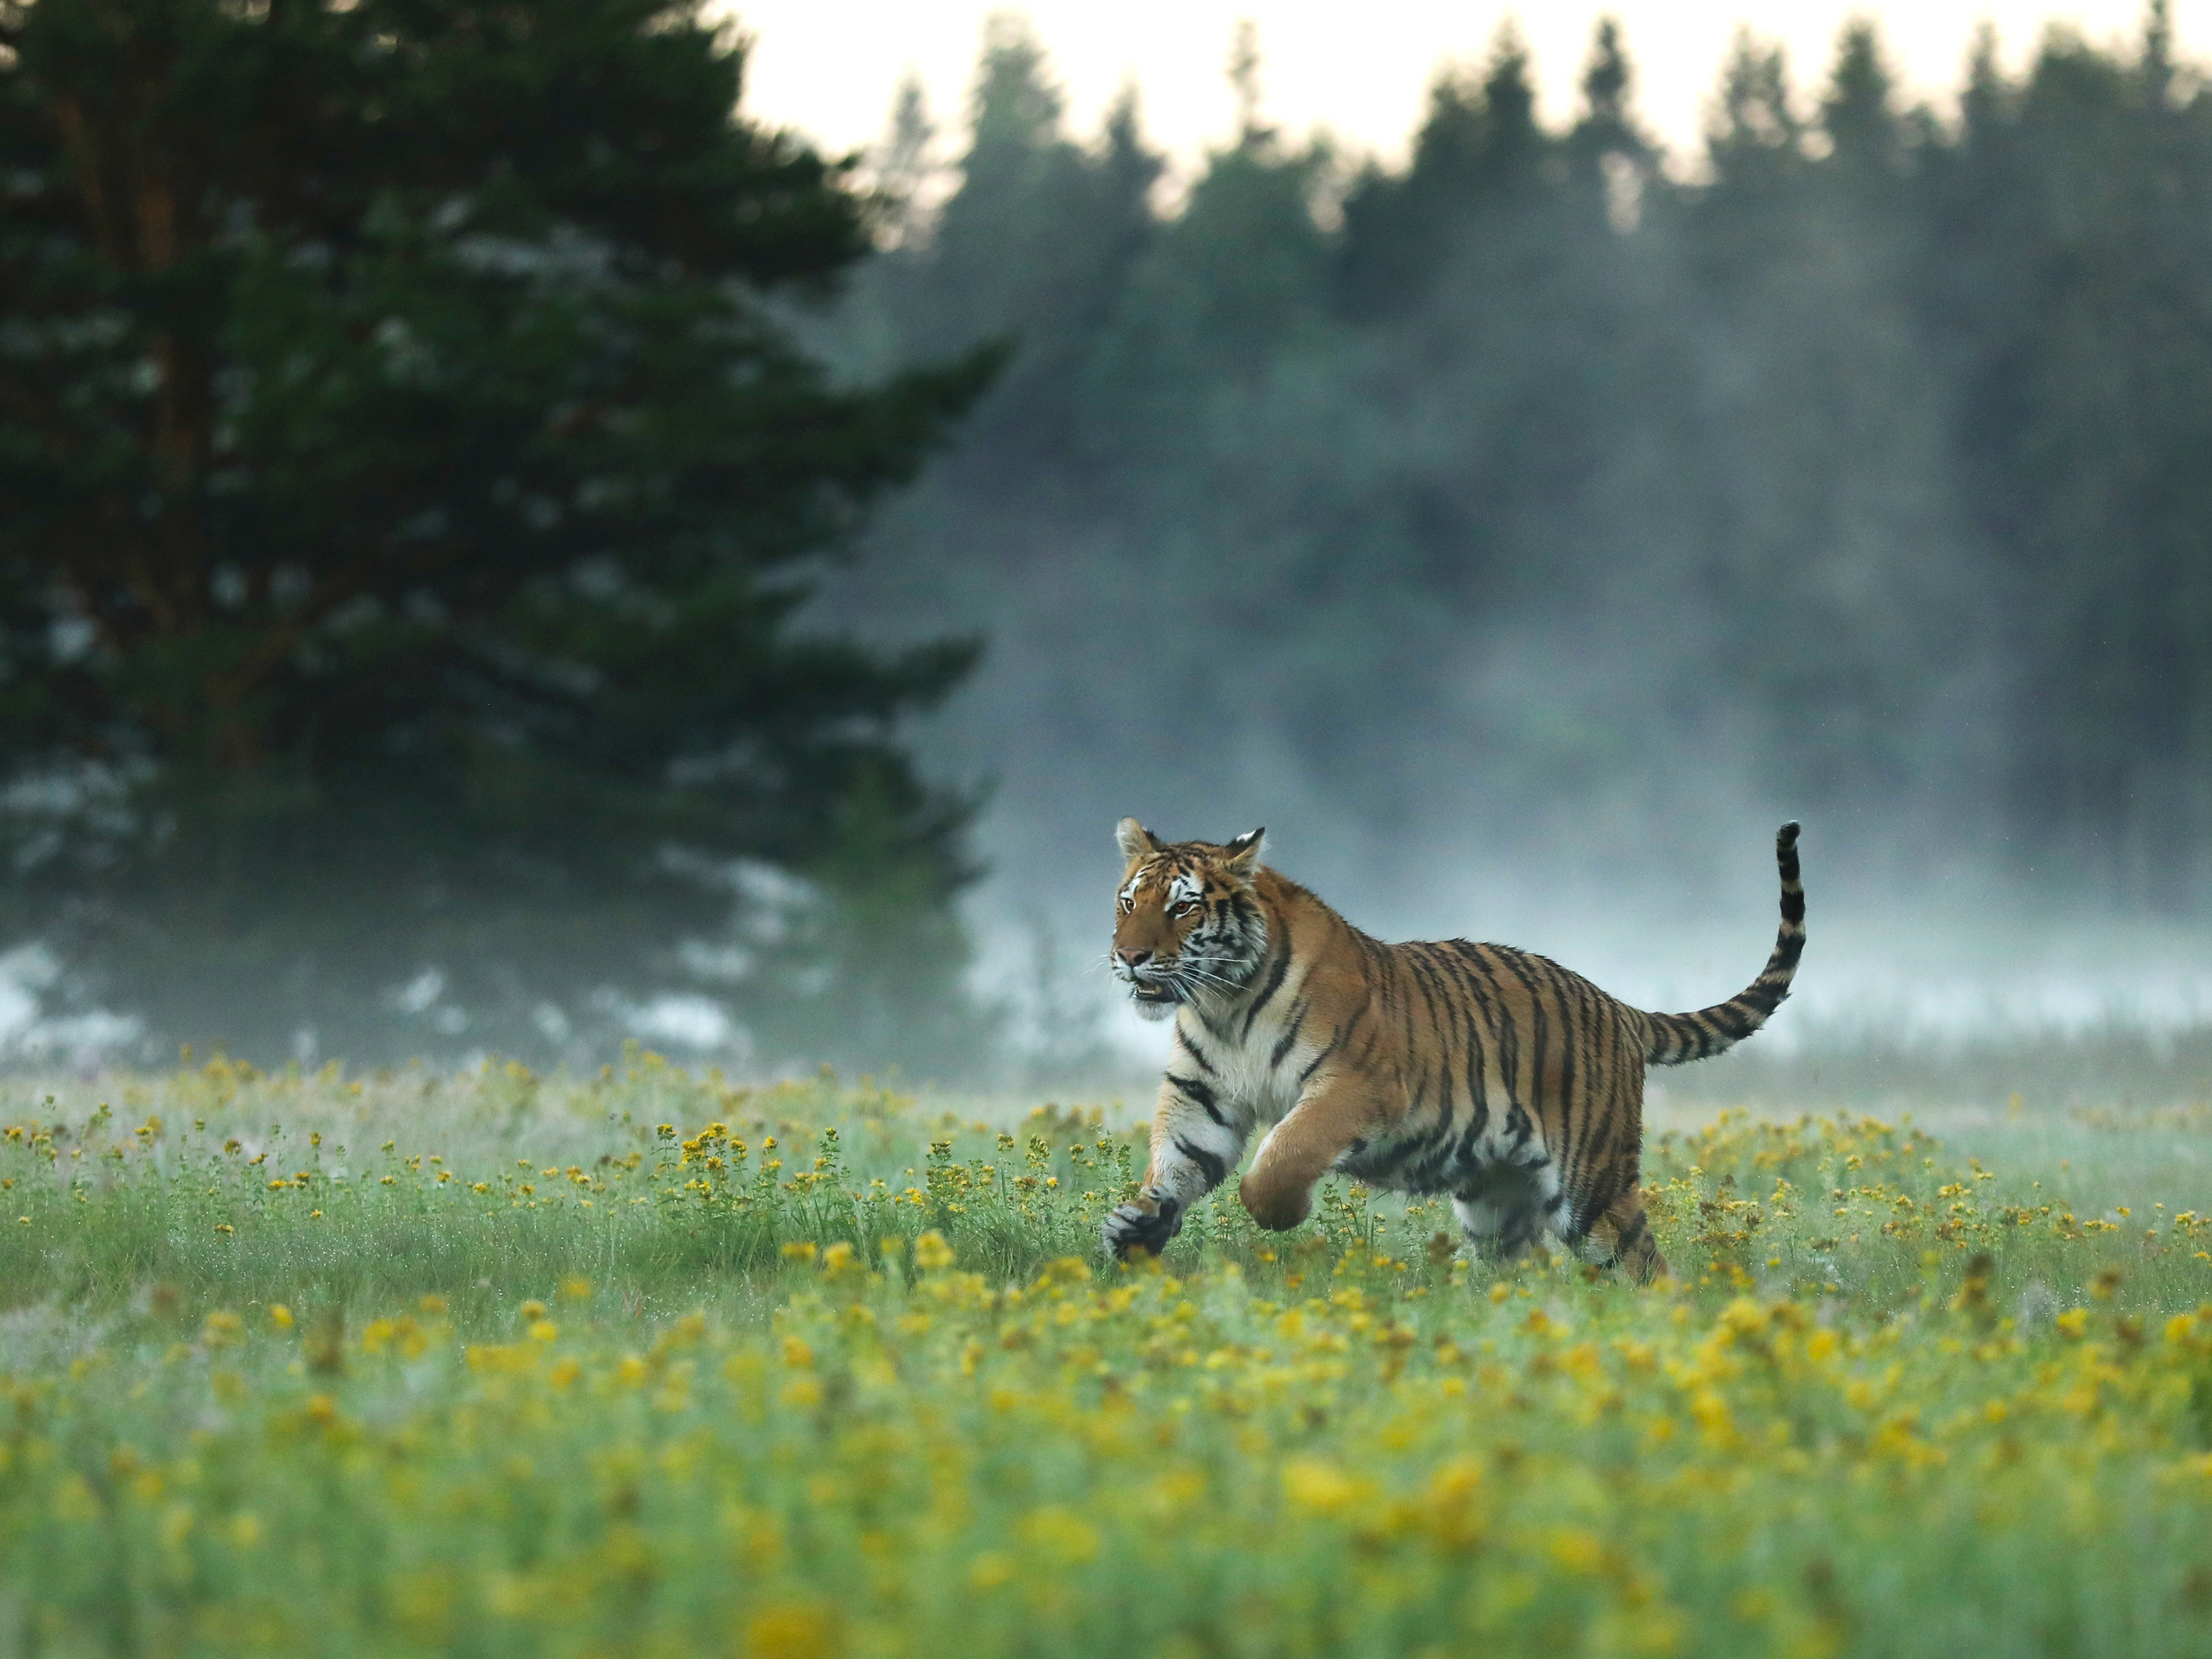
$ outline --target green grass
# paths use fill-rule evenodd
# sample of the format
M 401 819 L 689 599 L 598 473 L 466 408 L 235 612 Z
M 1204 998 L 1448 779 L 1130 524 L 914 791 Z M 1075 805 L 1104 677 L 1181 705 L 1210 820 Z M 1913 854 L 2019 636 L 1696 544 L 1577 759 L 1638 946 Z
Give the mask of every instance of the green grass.
M 1996 1117 L 1936 1141 L 1907 1123 L 1735 1116 L 1654 1137 L 1645 1173 L 1675 1283 L 1643 1291 L 1549 1257 L 1497 1271 L 1455 1249 L 1446 1210 L 1334 1187 L 1297 1233 L 1261 1234 L 1231 1199 L 1201 1206 L 1163 1264 L 1119 1268 L 1097 1260 L 1097 1222 L 1141 1167 L 1140 1133 L 1058 1106 L 994 1122 L 833 1078 L 745 1091 L 637 1055 L 596 1080 L 541 1080 L 510 1066 L 461 1075 L 262 1076 L 224 1062 L 172 1076 L 0 1095 L 0 1653 L 1239 1655 L 1505 1652 L 1741 1654 L 2196 1653 L 2212 1635 L 2212 1290 L 2182 1155 L 2212 1133 L 2185 1112 Z

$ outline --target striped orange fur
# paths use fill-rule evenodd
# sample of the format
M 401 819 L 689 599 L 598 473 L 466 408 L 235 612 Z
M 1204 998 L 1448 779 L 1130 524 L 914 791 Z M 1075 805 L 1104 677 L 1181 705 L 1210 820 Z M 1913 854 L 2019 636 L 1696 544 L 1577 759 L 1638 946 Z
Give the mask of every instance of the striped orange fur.
M 1255 1130 L 1265 1133 L 1239 1188 L 1243 1204 L 1263 1227 L 1292 1228 L 1309 1214 L 1314 1185 L 1332 1170 L 1383 1189 L 1449 1196 L 1477 1245 L 1510 1257 L 1545 1233 L 1644 1279 L 1667 1270 L 1643 1212 L 1640 1162 L 1644 1069 L 1717 1055 L 1760 1027 L 1788 994 L 1805 940 L 1795 822 L 1777 834 L 1782 925 L 1765 970 L 1737 997 L 1693 1012 L 1662 1015 L 1634 1009 L 1544 957 L 1468 940 L 1388 945 L 1359 932 L 1316 896 L 1262 865 L 1262 830 L 1224 843 L 1164 843 L 1132 818 L 1118 826 L 1124 869 L 1111 961 L 1141 1013 L 1175 1019 L 1174 1046 L 1153 1121 L 1151 1163 L 1138 1195 L 1107 1218 L 1104 1243 L 1115 1255 L 1163 1248 L 1192 1204 L 1236 1170 Z

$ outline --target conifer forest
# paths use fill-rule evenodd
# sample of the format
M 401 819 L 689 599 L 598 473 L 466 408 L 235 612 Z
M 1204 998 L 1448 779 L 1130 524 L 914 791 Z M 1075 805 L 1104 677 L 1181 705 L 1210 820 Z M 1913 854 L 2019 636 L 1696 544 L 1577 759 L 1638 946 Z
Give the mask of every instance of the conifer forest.
M 2094 916 L 2187 928 L 2212 887 L 2212 99 L 2159 4 L 2118 45 L 2054 31 L 2010 74 L 1986 36 L 1940 112 L 1902 95 L 1874 24 L 1853 24 L 1826 64 L 1793 64 L 1747 32 L 1719 72 L 1703 151 L 1662 155 L 1638 123 L 1633 40 L 1597 29 L 1571 120 L 1541 124 L 1516 36 L 1438 70 L 1404 158 L 1387 164 L 1268 122 L 1263 34 L 1241 39 L 1233 138 L 1170 167 L 1132 94 L 1093 132 L 1071 130 L 1048 52 L 1018 15 L 990 24 L 966 109 L 934 111 L 909 87 L 866 155 L 841 159 L 746 117 L 744 36 L 653 0 L 564 0 L 531 18 L 472 5 L 38 2 L 0 8 L 0 825 L 9 847 L 5 944 L 49 1022 L 106 1017 L 146 1054 L 216 1040 L 262 1058 L 499 1053 L 582 1061 L 673 999 L 750 1064 L 893 1064 L 947 1078 L 993 1067 L 1018 1026 L 1044 1060 L 1082 1058 L 1105 827 L 1130 811 L 1204 836 L 1269 821 L 1297 873 L 1385 931 L 1536 930 L 1570 907 L 1758 876 L 1756 826 L 1802 816 L 1835 881 L 1909 905 L 1935 872 Z M 975 991 L 978 956 L 994 952 L 1022 994 Z M 1496 876 L 1485 915 L 1450 880 L 1478 863 Z

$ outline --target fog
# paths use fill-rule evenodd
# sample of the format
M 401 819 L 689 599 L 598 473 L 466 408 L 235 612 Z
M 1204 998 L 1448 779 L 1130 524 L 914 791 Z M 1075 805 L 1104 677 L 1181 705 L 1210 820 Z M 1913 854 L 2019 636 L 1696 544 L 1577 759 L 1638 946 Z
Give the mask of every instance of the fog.
M 937 110 L 910 84 L 850 171 L 726 119 L 743 48 L 699 31 L 679 104 L 698 167 L 670 160 L 660 117 L 625 95 L 545 138 L 538 202 L 493 235 L 471 179 L 503 177 L 504 121 L 544 118 L 487 47 L 461 149 L 412 149 L 424 258 L 371 321 L 317 261 L 369 249 L 304 221 L 264 261 L 301 309 L 259 328 L 250 285 L 203 317 L 204 497 L 98 471 L 55 483 L 38 457 L 94 404 L 158 473 L 159 307 L 14 331 L 9 499 L 137 523 L 173 601 L 154 608 L 63 515 L 0 517 L 3 620 L 0 1055 L 159 1058 L 184 1037 L 272 1060 L 603 1065 L 628 1038 L 753 1076 L 832 1065 L 975 1089 L 1139 1095 L 1163 1035 L 1133 1020 L 1104 969 L 1118 818 L 1210 841 L 1266 825 L 1273 863 L 1378 936 L 1490 938 L 1549 954 L 1633 1005 L 1672 1011 L 1727 999 L 1759 971 L 1776 929 L 1775 825 L 1802 821 L 1811 940 L 1793 1000 L 1751 1050 L 1670 1090 L 1782 1089 L 1769 1064 L 2013 1053 L 1952 1079 L 2118 1069 L 2162 1094 L 2201 1092 L 2212 945 L 2212 94 L 2154 4 L 2136 39 L 2110 46 L 2054 32 L 2016 69 L 1985 38 L 1953 94 L 1909 104 L 1870 24 L 1808 65 L 1747 33 L 1721 70 L 1701 153 L 1662 152 L 1639 118 L 1635 40 L 1601 25 L 1564 117 L 1510 28 L 1481 64 L 1441 70 L 1388 161 L 1271 127 L 1261 43 L 1243 33 L 1230 62 L 1234 139 L 1173 175 L 1133 94 L 1079 131 L 1054 64 L 1018 15 L 990 24 L 967 106 Z M 681 226 L 562 171 L 605 150 L 676 189 Z M 208 250 L 282 200 L 249 168 L 192 230 Z M 79 292 L 69 242 L 29 237 L 18 307 Z M 39 176 L 54 224 L 85 210 L 60 160 Z M 305 337 L 356 346 L 301 379 Z M 499 342 L 544 322 L 558 348 L 517 356 Z M 666 284 L 674 311 L 644 326 L 638 284 Z
M 1124 1064 L 1157 1058 L 1164 1037 L 1126 1007 L 1103 965 L 1118 875 L 1111 827 L 1132 812 L 1165 837 L 1220 841 L 1256 824 L 1268 828 L 1268 862 L 1386 939 L 1464 936 L 1512 943 L 1553 957 L 1633 1005 L 1670 1011 L 1720 1001 L 1749 982 L 1772 942 L 1777 891 L 1771 845 L 1775 824 L 1796 814 L 1803 820 L 1810 944 L 1791 1001 L 1756 1042 L 1793 1053 L 1866 1035 L 1909 1043 L 2079 1030 L 2115 1022 L 2158 1030 L 2203 1022 L 2212 1012 L 2212 955 L 2202 922 L 2113 906 L 2058 861 L 2022 871 L 1981 826 L 1946 822 L 1938 811 L 1843 802 L 1802 807 L 1785 784 L 1698 741 L 1697 731 L 1640 722 L 1616 745 L 1636 753 L 1618 777 L 1538 777 L 1493 735 L 1499 725 L 1535 726 L 1575 717 L 1559 702 L 1591 687 L 1572 652 L 1521 641 L 1521 677 L 1500 683 L 1469 664 L 1465 709 L 1406 717 L 1411 729 L 1377 731 L 1370 754 L 1380 763 L 1345 770 L 1302 754 L 1297 713 L 1221 686 L 1226 708 L 1182 714 L 1162 687 L 1205 686 L 1212 666 L 1206 651 L 1121 650 L 1070 622 L 1108 618 L 1141 629 L 1143 604 L 1055 603 L 1033 589 L 1012 595 L 991 619 L 998 642 L 970 690 L 927 734 L 928 763 L 996 781 L 975 839 L 988 874 L 963 907 L 980 948 L 976 981 L 987 994 L 1023 1009 L 1023 1024 L 1041 1016 L 1100 1020 Z M 1630 678 L 1672 667 L 1663 628 L 1652 639 L 1616 641 L 1599 659 Z M 1395 728 L 1396 714 L 1353 676 L 1316 668 L 1318 690 Z
M 953 166 L 920 166 L 912 102 L 896 183 L 950 201 L 911 220 L 843 314 L 839 345 L 862 365 L 1010 333 L 1015 364 L 968 436 L 880 523 L 822 615 L 882 639 L 981 632 L 985 664 L 921 739 L 929 766 L 994 786 L 975 838 L 988 873 L 965 904 L 993 994 L 1040 1003 L 1064 1045 L 1072 1011 L 1114 1001 L 1103 970 L 1116 818 L 1130 812 L 1167 837 L 1218 839 L 1264 823 L 1274 864 L 1382 937 L 1479 936 L 1543 951 L 1644 1007 L 1696 1007 L 1732 995 L 1761 965 L 1774 931 L 1773 826 L 1802 818 L 1811 939 L 1797 994 L 1761 1045 L 2191 1024 L 2206 1011 L 2204 790 L 2172 780 L 2212 750 L 2158 706 L 2198 696 L 2176 651 L 2207 620 L 2176 557 L 2204 552 L 2206 501 L 2172 485 L 2204 400 L 2148 397 L 2178 346 L 2130 330 L 2137 295 L 2084 286 L 2096 240 L 2197 245 L 2202 228 L 2103 198 L 2104 231 L 2081 220 L 2081 182 L 2130 167 L 2115 134 L 2162 131 L 2160 167 L 2193 143 L 2184 196 L 2203 199 L 2207 101 L 2181 80 L 2144 107 L 2161 43 L 2114 58 L 2059 38 L 2020 83 L 1978 70 L 1965 130 L 1895 106 L 1871 35 L 1847 37 L 1824 90 L 1796 91 L 1779 56 L 1748 45 L 1729 67 L 1705 186 L 1667 182 L 1601 49 L 1573 131 L 1535 129 L 1510 42 L 1481 76 L 1441 82 L 1408 173 L 1389 175 L 1253 127 L 1201 177 L 1176 217 L 1154 217 L 1139 111 L 1091 140 L 1060 130 L 1049 63 L 1018 27 L 1000 26 L 966 131 L 939 136 Z M 1123 1056 L 1160 1042 L 1117 1010 L 1103 1029 Z M 2201 272 L 2185 303 L 2197 330 L 2212 313 Z

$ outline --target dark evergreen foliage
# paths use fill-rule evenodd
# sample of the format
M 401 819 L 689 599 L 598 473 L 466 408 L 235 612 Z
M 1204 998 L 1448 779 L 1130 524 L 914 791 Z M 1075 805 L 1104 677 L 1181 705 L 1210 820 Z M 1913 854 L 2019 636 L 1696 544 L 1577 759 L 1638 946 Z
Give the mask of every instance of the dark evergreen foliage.
M 895 728 L 959 682 L 975 647 L 940 641 L 891 657 L 793 629 L 818 568 L 885 489 L 907 479 L 989 376 L 988 353 L 847 385 L 801 349 L 787 318 L 869 248 L 868 212 L 840 171 L 799 143 L 736 118 L 744 52 L 681 0 L 362 0 L 345 7 L 306 0 L 9 0 L 0 17 L 0 743 L 9 772 L 8 932 L 56 946 L 87 996 L 144 1014 L 153 1031 L 282 1053 L 304 1029 L 336 1053 L 388 1050 L 394 994 L 426 1023 L 415 1040 L 544 1050 L 652 991 L 733 977 L 763 1036 L 872 1060 L 894 1046 L 865 963 L 888 959 L 926 1026 L 957 1006 L 961 949 L 949 918 L 968 806 L 922 781 Z M 828 897 L 762 921 L 767 868 L 816 880 Z M 859 916 L 877 933 L 866 954 L 826 949 Z M 813 975 L 746 973 L 770 957 Z

